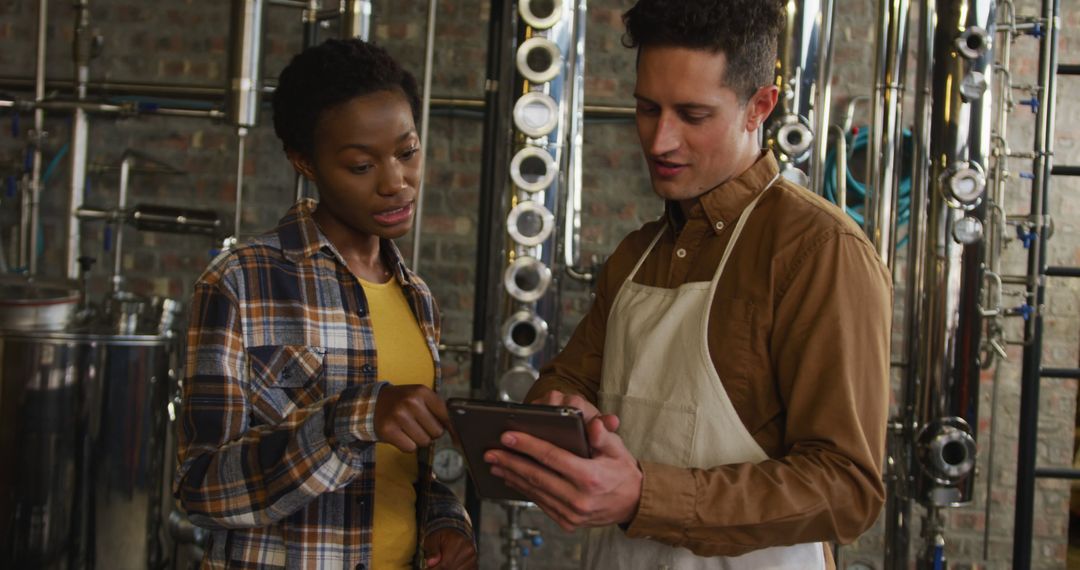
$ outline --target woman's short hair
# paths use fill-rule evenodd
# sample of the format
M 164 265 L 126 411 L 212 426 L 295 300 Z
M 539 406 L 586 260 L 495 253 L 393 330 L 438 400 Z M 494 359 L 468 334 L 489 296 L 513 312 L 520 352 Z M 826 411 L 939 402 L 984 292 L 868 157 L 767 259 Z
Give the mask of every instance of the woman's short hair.
M 322 112 L 358 97 L 381 91 L 396 91 L 401 93 L 410 104 L 414 121 L 419 123 L 420 105 L 419 91 L 415 77 L 394 60 L 385 49 L 357 38 L 348 40 L 329 39 L 319 45 L 311 47 L 294 56 L 281 73 L 277 87 L 273 95 L 273 120 L 275 132 L 282 142 L 286 151 L 296 151 L 310 157 L 314 146 L 314 132 Z

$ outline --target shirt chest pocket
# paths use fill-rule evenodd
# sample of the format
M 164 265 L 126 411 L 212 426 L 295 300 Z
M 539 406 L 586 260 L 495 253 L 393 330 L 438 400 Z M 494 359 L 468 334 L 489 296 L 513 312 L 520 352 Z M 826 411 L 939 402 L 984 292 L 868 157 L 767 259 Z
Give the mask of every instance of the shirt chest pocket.
M 247 348 L 250 400 L 256 417 L 265 423 L 278 424 L 296 410 L 305 408 L 322 400 L 325 393 L 325 364 L 326 350 L 321 347 L 290 345 L 255 346 Z

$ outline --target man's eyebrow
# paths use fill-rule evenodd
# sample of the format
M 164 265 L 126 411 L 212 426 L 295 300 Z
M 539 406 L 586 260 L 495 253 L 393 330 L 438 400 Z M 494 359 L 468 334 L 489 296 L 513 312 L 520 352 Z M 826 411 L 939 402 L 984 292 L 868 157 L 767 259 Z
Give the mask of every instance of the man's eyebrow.
M 691 102 L 687 102 L 683 103 L 678 103 L 673 106 L 678 110 L 683 111 L 711 111 L 716 108 L 714 106 L 703 103 Z M 658 105 L 656 102 L 635 92 L 632 96 L 638 101 L 654 105 Z

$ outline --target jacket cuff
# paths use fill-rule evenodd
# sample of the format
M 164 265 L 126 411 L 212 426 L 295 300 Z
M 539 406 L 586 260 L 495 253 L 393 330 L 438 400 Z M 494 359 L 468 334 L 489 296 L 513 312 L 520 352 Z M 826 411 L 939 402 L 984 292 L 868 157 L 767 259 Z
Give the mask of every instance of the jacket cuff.
M 662 464 L 641 461 L 640 465 L 643 473 L 642 492 L 636 515 L 625 530 L 627 537 L 656 540 L 660 539 L 668 543 L 679 543 L 684 539 L 686 529 L 690 527 L 694 517 L 695 507 L 696 483 L 691 470 Z
M 349 387 L 341 393 L 336 404 L 333 416 L 333 435 L 338 445 L 348 445 L 359 442 L 372 443 L 377 441 L 375 431 L 374 421 L 375 405 L 382 387 L 388 384 L 387 382 L 378 382 Z

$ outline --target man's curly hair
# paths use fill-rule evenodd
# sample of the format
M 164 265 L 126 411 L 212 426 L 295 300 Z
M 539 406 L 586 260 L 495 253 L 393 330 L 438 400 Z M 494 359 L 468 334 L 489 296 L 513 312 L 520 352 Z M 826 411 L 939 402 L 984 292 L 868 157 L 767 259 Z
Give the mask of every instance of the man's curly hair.
M 416 79 L 393 59 L 383 48 L 356 38 L 347 40 L 329 39 L 296 55 L 280 74 L 279 82 L 272 99 L 274 128 L 286 151 L 296 151 L 310 157 L 314 147 L 314 132 L 318 121 L 323 112 L 357 97 L 381 91 L 394 91 L 402 93 L 410 105 L 414 121 L 419 122 L 420 100 Z
M 778 0 L 642 0 L 622 15 L 626 31 L 623 42 L 626 47 L 639 48 L 649 46 L 683 47 L 725 54 L 727 64 L 724 81 L 745 102 L 761 87 L 773 82 L 776 58 L 777 36 L 783 24 L 783 10 Z

